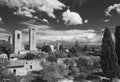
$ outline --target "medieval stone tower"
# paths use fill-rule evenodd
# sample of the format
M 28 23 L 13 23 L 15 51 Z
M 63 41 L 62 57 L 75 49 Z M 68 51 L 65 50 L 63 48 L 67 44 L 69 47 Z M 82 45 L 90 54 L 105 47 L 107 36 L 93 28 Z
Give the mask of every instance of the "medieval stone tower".
M 9 35 L 8 40 L 8 41 L 12 46 L 13 44 L 13 39 L 12 35 Z
M 34 28 L 30 28 L 29 31 L 29 42 L 30 50 L 36 50 L 36 30 Z
M 18 30 L 15 30 L 14 34 L 13 35 L 13 45 L 14 53 L 18 54 L 19 51 L 22 50 L 22 32 Z

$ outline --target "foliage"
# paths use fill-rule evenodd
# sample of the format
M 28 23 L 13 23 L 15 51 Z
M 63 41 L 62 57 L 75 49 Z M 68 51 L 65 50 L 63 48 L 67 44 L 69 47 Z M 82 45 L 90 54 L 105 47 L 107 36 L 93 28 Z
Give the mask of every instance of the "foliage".
M 106 76 L 111 78 L 114 77 L 119 77 L 120 71 L 118 63 L 117 55 L 116 54 L 114 44 L 111 36 L 111 32 L 110 32 L 109 28 L 106 28 L 104 32 L 104 35 L 103 36 L 101 48 L 102 48 L 101 51 L 102 54 L 101 59 L 101 67 L 103 72 Z
M 10 58 L 10 55 L 13 51 L 12 47 L 9 42 L 5 41 L 2 41 L 0 44 L 0 53 L 4 53 L 7 54 L 8 58 Z
M 78 41 L 76 41 L 74 47 L 73 46 L 70 50 L 71 53 L 74 53 L 81 52 L 81 47 L 79 45 Z
M 53 53 L 55 54 L 52 54 L 58 58 L 66 58 L 67 57 L 67 53 L 63 51 L 59 50 Z
M 95 72 L 99 72 L 100 68 L 100 61 L 99 63 L 100 59 L 100 57 L 98 60 L 98 57 L 88 56 L 87 56 L 83 55 L 85 56 L 81 55 L 77 61 L 77 66 L 79 69 L 80 74 L 88 75 Z M 85 77 L 84 75 L 83 77 Z
M 115 30 L 115 34 L 116 44 L 115 42 L 116 49 L 116 53 L 118 57 L 118 63 L 120 67 L 120 26 L 117 26 Z
M 57 57 L 53 56 L 55 55 L 51 55 L 47 57 L 47 61 L 52 62 L 57 62 Z
M 43 66 L 44 67 L 43 72 L 43 76 L 44 80 L 47 80 L 47 82 L 55 82 L 60 78 L 64 78 L 62 77 L 67 76 L 67 71 L 64 65 L 58 65 L 55 63 L 48 63 Z
M 59 48 L 59 50 L 63 51 L 64 49 L 63 45 L 60 45 Z
M 23 58 L 29 60 L 30 60 L 38 58 L 38 55 L 33 54 L 31 53 L 27 53 L 25 57 Z
M 41 51 L 47 52 L 51 52 L 51 49 L 49 45 L 44 45 L 41 49 Z

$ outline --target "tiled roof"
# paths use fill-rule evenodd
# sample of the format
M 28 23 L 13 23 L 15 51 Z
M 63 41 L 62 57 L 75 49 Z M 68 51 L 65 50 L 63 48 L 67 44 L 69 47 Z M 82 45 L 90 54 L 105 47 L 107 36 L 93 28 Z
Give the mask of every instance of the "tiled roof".
M 9 63 L 8 68 L 20 67 L 24 67 L 24 66 L 26 62 L 26 60 L 10 60 Z

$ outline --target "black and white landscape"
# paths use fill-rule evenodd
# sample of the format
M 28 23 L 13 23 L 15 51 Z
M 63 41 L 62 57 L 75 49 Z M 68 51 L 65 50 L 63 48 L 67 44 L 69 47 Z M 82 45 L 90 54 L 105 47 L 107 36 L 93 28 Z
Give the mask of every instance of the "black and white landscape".
M 120 82 L 120 0 L 0 0 L 0 82 Z

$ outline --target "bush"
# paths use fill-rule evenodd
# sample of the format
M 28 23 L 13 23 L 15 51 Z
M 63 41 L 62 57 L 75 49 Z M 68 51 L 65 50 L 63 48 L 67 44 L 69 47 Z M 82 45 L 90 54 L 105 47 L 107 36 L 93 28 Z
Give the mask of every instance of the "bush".
M 38 57 L 39 56 L 31 53 L 27 53 L 25 57 L 24 58 L 24 59 L 29 60 L 37 59 Z

